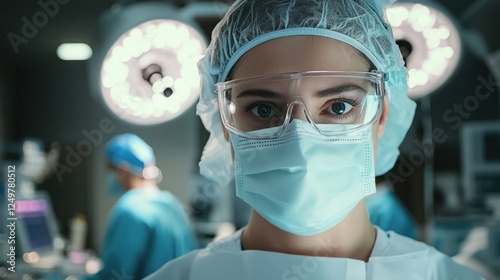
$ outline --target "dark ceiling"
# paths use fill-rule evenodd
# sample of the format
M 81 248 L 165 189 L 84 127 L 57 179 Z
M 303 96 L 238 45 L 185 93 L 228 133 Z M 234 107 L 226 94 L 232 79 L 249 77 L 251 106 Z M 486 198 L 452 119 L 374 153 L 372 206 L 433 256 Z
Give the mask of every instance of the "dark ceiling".
M 111 0 L 93 0 L 89 1 L 79 0 L 21 0 L 17 1 L 9 0 L 0 2 L 0 17 L 2 21 L 0 28 L 1 39 L 0 48 L 1 52 L 0 56 L 9 61 L 32 61 L 33 59 L 40 60 L 47 57 L 55 57 L 55 52 L 58 45 L 65 42 L 83 42 L 92 46 L 93 38 L 97 27 L 97 21 L 100 16 L 114 5 L 120 2 L 138 2 L 140 1 L 121 0 L 123 1 Z M 34 18 L 43 8 L 39 3 L 57 3 L 58 11 L 48 16 L 47 23 L 34 32 L 34 36 L 19 44 L 17 53 L 11 41 L 17 39 L 16 35 L 22 36 L 23 28 L 26 24 L 26 20 L 33 23 Z M 193 1 L 182 1 L 172 0 L 170 1 L 162 1 L 172 3 L 177 6 L 183 6 Z M 50 5 L 50 9 L 54 10 L 54 5 Z M 216 1 L 226 3 L 229 1 Z M 45 20 L 41 16 L 40 21 Z
M 3 58 L 10 61 L 29 60 L 41 60 L 45 57 L 55 56 L 55 50 L 60 43 L 67 42 L 85 42 L 92 45 L 92 37 L 97 27 L 96 22 L 101 14 L 112 7 L 118 0 L 94 0 L 90 1 L 78 0 L 6 0 L 0 2 L 0 17 L 2 21 L 0 28 L 1 39 L 0 48 Z M 490 48 L 495 49 L 500 48 L 500 37 L 498 33 L 500 9 L 500 0 L 480 0 L 476 1 L 464 0 L 438 0 L 440 4 L 450 11 L 465 28 L 475 30 L 484 35 Z M 38 29 L 33 38 L 28 38 L 26 43 L 19 43 L 17 55 L 9 39 L 13 39 L 13 34 L 22 35 L 22 29 L 25 24 L 24 19 L 32 20 L 34 15 L 43 9 L 39 3 L 60 3 L 64 4 L 58 4 L 60 10 L 48 19 L 46 25 Z M 179 6 L 191 1 L 169 1 Z M 123 0 L 120 2 L 134 2 Z M 227 1 L 215 1 L 219 2 L 229 2 Z

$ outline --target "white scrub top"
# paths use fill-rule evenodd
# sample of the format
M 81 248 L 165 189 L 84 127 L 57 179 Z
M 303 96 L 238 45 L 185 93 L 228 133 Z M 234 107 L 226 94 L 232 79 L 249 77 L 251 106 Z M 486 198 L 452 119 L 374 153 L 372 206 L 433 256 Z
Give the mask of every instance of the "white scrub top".
M 385 232 L 377 227 L 377 237 L 369 262 L 351 259 L 294 255 L 272 252 L 252 250 L 241 250 L 241 229 L 231 236 L 210 244 L 204 249 L 194 251 L 184 256 L 169 262 L 153 274 L 146 278 L 146 280 L 180 279 L 189 279 L 193 280 L 204 279 L 235 279 L 239 280 L 272 279 L 292 280 L 315 279 L 347 279 L 351 280 L 364 279 L 382 279 L 386 280 L 397 279 L 437 279 L 441 280 L 446 279 L 484 279 L 477 274 L 465 267 L 456 263 L 452 259 L 424 243 L 410 239 L 392 232 Z

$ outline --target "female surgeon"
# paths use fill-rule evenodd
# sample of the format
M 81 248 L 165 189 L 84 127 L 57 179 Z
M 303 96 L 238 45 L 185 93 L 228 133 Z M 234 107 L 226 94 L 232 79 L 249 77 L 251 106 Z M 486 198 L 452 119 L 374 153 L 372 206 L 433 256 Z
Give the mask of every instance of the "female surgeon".
M 253 208 L 248 225 L 231 236 L 168 263 L 147 279 L 449 279 L 482 279 L 477 274 L 427 245 L 371 225 L 363 198 L 375 192 L 375 174 L 383 174 L 393 166 L 398 154 L 398 148 L 412 121 L 415 105 L 407 96 L 407 74 L 398 48 L 382 12 L 390 0 L 240 0 L 235 2 L 213 32 L 210 48 L 199 64 L 203 79 L 203 89 L 197 111 L 211 135 L 205 148 L 200 164 L 202 174 L 224 186 L 234 178 L 237 195 Z

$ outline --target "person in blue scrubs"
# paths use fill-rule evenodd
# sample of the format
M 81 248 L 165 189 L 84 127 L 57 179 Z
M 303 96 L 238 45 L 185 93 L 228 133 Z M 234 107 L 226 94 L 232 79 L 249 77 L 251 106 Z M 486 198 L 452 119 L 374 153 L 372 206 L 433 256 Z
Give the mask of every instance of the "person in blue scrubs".
M 194 249 L 195 245 L 194 235 L 190 227 L 189 221 L 179 200 L 167 191 L 161 191 L 157 186 L 155 181 L 159 174 L 152 148 L 143 140 L 134 134 L 122 134 L 111 139 L 107 146 L 106 153 L 109 166 L 107 188 L 112 195 L 122 195 L 111 212 L 101 254 L 103 268 L 96 274 L 92 275 L 91 279 L 141 279 L 155 271 L 164 264 L 169 261 L 185 254 Z
M 393 186 L 382 176 L 376 176 L 376 193 L 371 195 L 366 198 L 366 204 L 371 223 L 386 231 L 393 231 L 397 233 L 414 239 L 418 239 L 418 233 L 416 221 L 414 219 L 401 202 L 396 196 L 393 191 Z

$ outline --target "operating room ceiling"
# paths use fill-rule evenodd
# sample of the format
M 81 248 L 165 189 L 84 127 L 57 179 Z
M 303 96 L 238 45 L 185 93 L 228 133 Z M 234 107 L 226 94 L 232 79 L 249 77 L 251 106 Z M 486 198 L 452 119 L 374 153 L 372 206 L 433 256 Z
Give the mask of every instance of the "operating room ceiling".
M 113 0 L 59 0 L 65 5 L 59 4 L 59 10 L 53 16 L 49 16 L 46 25 L 39 28 L 33 38 L 26 38 L 28 42 L 19 44 L 17 54 L 9 41 L 8 33 L 13 33 L 22 36 L 22 30 L 24 23 L 23 18 L 32 21 L 34 15 L 42 9 L 38 1 L 32 0 L 0 1 L 0 17 L 2 21 L 0 29 L 2 41 L 0 47 L 3 58 L 13 61 L 42 61 L 47 58 L 55 57 L 55 50 L 60 43 L 67 42 L 85 42 L 92 46 L 92 40 L 94 32 L 97 27 L 96 22 L 100 15 L 119 1 Z M 476 1 L 464 0 L 439 0 L 438 2 L 448 9 L 459 21 L 463 19 L 467 25 L 466 27 L 477 31 L 485 36 L 490 49 L 500 49 L 500 37 L 497 32 L 500 25 L 498 18 L 500 14 L 500 0 L 480 0 Z M 179 1 L 171 1 L 179 6 L 192 1 Z M 135 2 L 130 0 L 123 0 L 120 2 Z M 215 2 L 231 2 L 228 0 L 223 1 L 211 1 Z M 475 3 L 479 9 L 473 9 Z M 485 3 L 483 6 L 478 4 Z M 51 2 L 46 0 L 42 2 Z
M 67 42 L 81 42 L 86 43 L 92 46 L 93 39 L 97 25 L 97 21 L 100 15 L 111 8 L 115 4 L 119 2 L 140 2 L 138 1 L 124 0 L 120 1 L 112 0 L 45 0 L 38 1 L 32 0 L 25 0 L 13 1 L 9 0 L 0 2 L 0 13 L 1 23 L 0 27 L 1 41 L 0 45 L 1 57 L 3 61 L 7 60 L 15 63 L 24 62 L 42 61 L 45 59 L 56 58 L 56 49 L 59 44 Z M 26 20 L 33 24 L 33 18 L 38 12 L 43 12 L 43 9 L 38 2 L 49 2 L 58 3 L 58 11 L 47 17 L 48 19 L 46 24 L 40 27 L 35 26 L 37 30 L 31 38 L 23 36 L 23 28 L 26 24 Z M 9 33 L 11 38 L 16 35 L 18 35 L 24 38 L 22 43 L 18 44 L 17 53 L 9 39 Z M 178 7 L 195 1 L 188 1 L 172 0 L 166 2 L 175 3 Z M 214 24 L 209 21 L 207 27 L 212 29 Z M 63 3 L 67 2 L 67 4 L 60 4 L 56 1 Z M 228 3 L 226 1 L 215 1 L 220 2 Z

